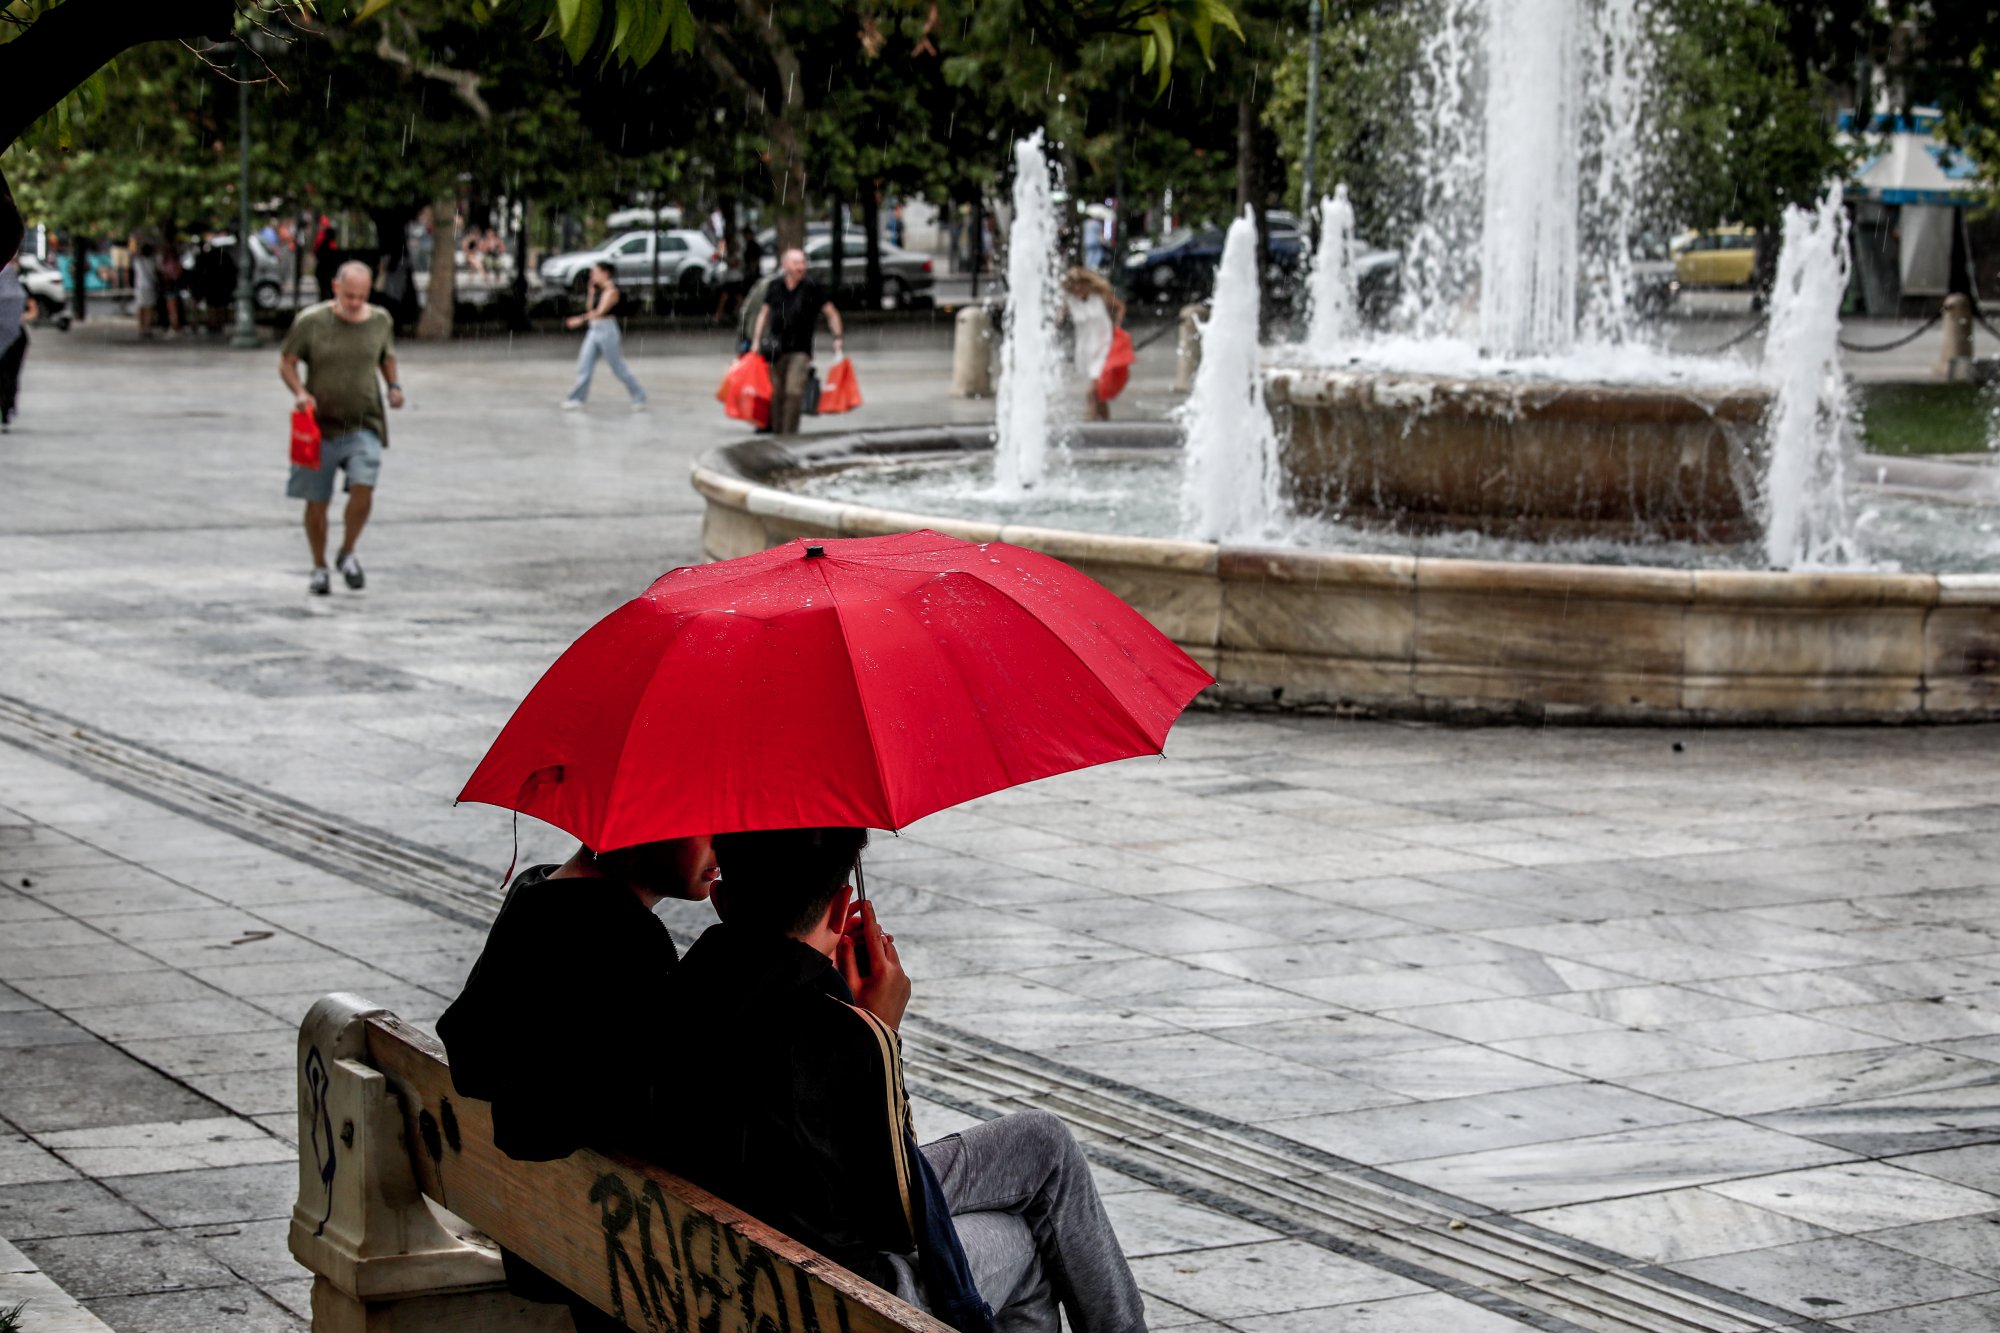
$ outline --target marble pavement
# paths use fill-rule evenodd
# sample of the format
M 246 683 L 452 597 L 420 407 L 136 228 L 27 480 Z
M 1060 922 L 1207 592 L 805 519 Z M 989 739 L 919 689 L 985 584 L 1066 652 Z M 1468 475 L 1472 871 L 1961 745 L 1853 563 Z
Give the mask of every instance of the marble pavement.
M 2000 760 L 1994 728 L 1756 731 L 1457 729 L 1322 718 L 1191 714 L 1166 753 L 993 796 L 877 841 L 869 879 L 917 978 L 910 1071 L 929 1133 L 1015 1104 L 1057 1105 L 1085 1130 L 1158 1327 L 1199 1331 L 1800 1328 L 1919 1333 L 2000 1329 Z M 114 1330 L 301 1328 L 305 1280 L 283 1249 L 293 1179 L 292 1030 L 313 996 L 354 989 L 421 1021 L 436 1018 L 478 948 L 480 910 L 511 853 L 508 820 L 449 798 L 518 695 L 581 628 L 698 546 L 688 461 L 728 433 L 710 396 L 724 355 L 711 339 L 631 339 L 655 412 L 558 414 L 572 345 L 547 339 L 403 349 L 409 391 L 367 541 L 368 591 L 308 601 L 294 506 L 283 499 L 274 357 L 81 333 L 36 340 L 19 429 L 0 444 L 0 955 L 0 1233 L 24 1260 L 0 1266 L 0 1302 L 32 1265 Z M 855 339 L 870 424 L 977 418 L 990 406 L 942 400 L 949 359 L 943 323 Z M 1166 346 L 1141 363 L 1134 406 L 1168 406 Z M 565 852 L 552 830 L 523 825 L 524 860 Z M 367 870 L 368 856 L 407 859 L 408 874 Z M 668 914 L 684 937 L 701 913 Z

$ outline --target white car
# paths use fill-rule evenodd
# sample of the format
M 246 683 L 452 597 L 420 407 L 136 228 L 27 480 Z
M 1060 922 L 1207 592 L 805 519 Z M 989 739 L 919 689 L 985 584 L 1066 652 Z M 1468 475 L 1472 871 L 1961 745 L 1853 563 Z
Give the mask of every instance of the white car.
M 35 256 L 24 251 L 19 255 L 18 260 L 23 288 L 39 304 L 43 317 L 57 324 L 59 328 L 67 330 L 71 321 L 66 309 L 69 297 L 60 271 Z
M 662 287 L 690 295 L 701 293 L 712 281 L 709 272 L 716 250 L 704 233 L 696 230 L 680 229 L 655 232 L 637 231 L 615 236 L 599 249 L 562 254 L 544 259 L 538 271 L 544 285 L 580 295 L 587 289 L 590 268 L 597 262 L 609 260 L 621 287 L 637 289 L 651 288 L 654 272 L 654 240 L 658 243 L 658 279 Z

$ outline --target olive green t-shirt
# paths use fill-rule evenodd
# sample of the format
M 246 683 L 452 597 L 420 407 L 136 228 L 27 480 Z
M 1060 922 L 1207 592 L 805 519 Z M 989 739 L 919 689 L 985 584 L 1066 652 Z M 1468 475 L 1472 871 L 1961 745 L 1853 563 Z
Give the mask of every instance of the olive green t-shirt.
M 371 305 L 362 321 L 351 323 L 340 318 L 330 301 L 308 307 L 296 317 L 282 347 L 283 355 L 294 357 L 308 367 L 305 384 L 317 402 L 316 416 L 323 436 L 329 439 L 361 429 L 373 430 L 386 447 L 388 440 L 386 416 L 376 376 L 383 361 L 394 355 L 392 318 L 386 309 Z

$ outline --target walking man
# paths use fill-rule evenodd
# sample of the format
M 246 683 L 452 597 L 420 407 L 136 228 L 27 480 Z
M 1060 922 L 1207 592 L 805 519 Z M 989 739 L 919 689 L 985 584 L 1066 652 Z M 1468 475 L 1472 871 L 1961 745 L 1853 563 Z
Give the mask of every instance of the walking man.
M 753 346 L 772 363 L 771 429 L 774 435 L 797 434 L 802 401 L 811 365 L 815 327 L 822 311 L 833 333 L 836 357 L 842 352 L 843 320 L 822 286 L 807 277 L 807 263 L 802 249 L 786 249 L 780 262 L 781 278 L 768 287 L 753 336 Z
M 342 542 L 336 563 L 350 589 L 360 590 L 366 578 L 353 550 L 369 516 L 387 437 L 386 417 L 376 379 L 379 372 L 386 383 L 388 405 L 399 410 L 405 402 L 399 382 L 390 313 L 368 301 L 373 278 L 365 264 L 348 261 L 334 274 L 333 299 L 308 308 L 297 316 L 280 351 L 279 373 L 299 409 L 315 413 L 322 434 L 321 465 L 316 471 L 293 465 L 286 495 L 305 502 L 304 524 L 313 562 L 309 588 L 313 595 L 329 594 L 331 574 L 326 556 L 328 513 L 336 472 L 345 470 L 347 495 Z M 309 380 L 301 381 L 300 363 L 309 368 Z

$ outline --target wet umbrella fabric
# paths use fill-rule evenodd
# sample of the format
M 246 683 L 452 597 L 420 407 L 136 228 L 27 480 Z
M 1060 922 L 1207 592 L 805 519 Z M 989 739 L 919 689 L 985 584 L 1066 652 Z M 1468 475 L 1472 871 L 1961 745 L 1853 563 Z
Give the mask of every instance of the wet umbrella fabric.
M 976 796 L 1050 775 L 1159 750 L 1175 718 L 1212 678 L 1159 631 L 1104 587 L 1051 557 L 998 542 L 976 544 L 926 531 L 875 538 L 794 542 L 736 560 L 674 570 L 584 634 L 555 663 L 520 705 L 459 796 L 542 818 L 600 851 L 670 837 L 756 828 L 847 826 L 894 828 Z

